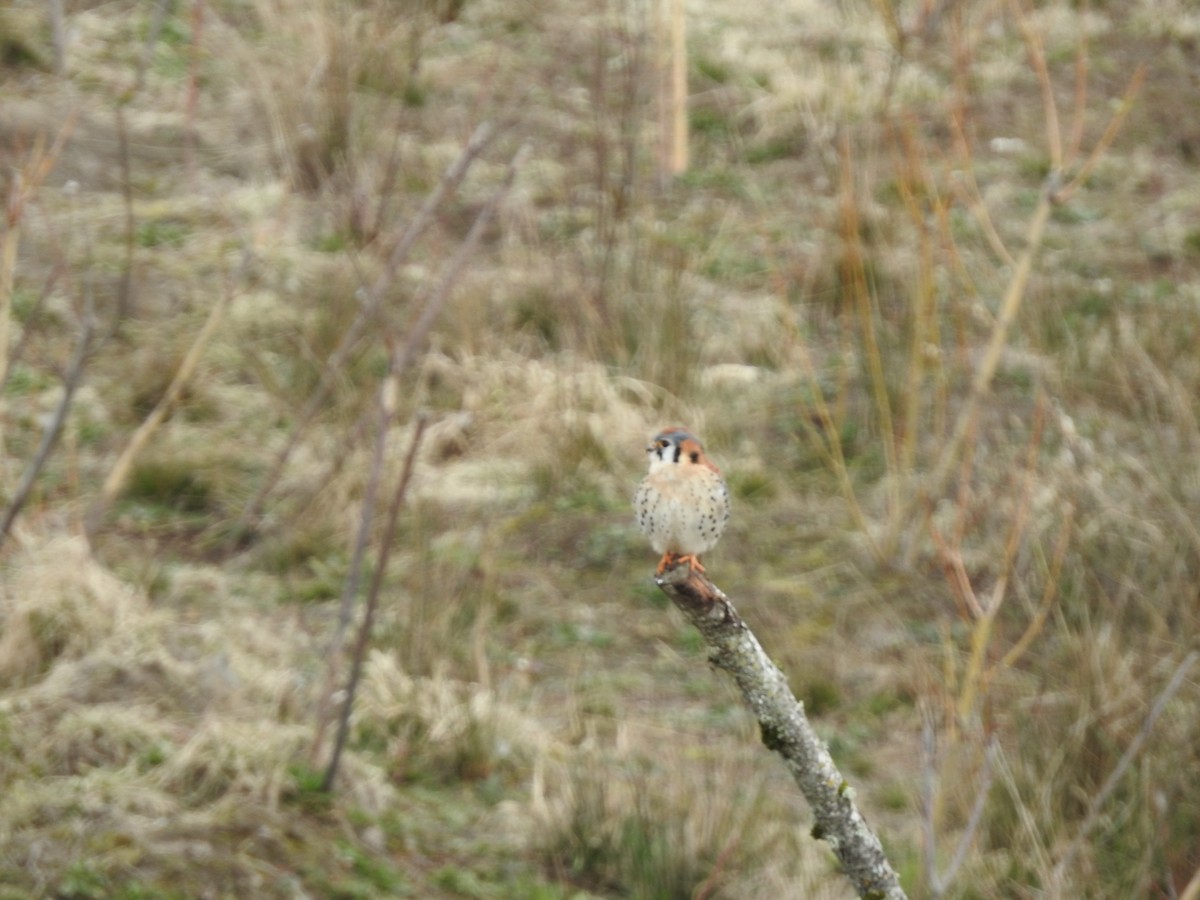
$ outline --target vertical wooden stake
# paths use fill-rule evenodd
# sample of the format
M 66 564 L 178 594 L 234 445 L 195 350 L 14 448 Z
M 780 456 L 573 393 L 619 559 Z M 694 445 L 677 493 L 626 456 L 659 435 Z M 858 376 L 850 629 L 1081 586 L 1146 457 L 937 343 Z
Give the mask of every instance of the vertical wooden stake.
M 687 108 L 687 74 L 686 29 L 683 0 L 661 0 L 655 30 L 658 77 L 659 161 L 659 183 L 665 187 L 674 177 L 688 170 L 689 160 Z
M 687 106 L 687 57 L 684 0 L 671 0 L 671 79 L 672 147 L 670 171 L 673 176 L 681 174 L 687 170 L 689 163 Z

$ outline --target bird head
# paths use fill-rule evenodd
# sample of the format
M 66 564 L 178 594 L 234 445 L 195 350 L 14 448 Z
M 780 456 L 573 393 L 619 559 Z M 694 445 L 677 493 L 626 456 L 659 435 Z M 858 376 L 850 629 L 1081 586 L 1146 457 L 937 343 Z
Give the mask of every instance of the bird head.
M 646 448 L 651 470 L 667 465 L 679 465 L 700 464 L 716 469 L 706 458 L 702 444 L 685 428 L 673 426 L 658 433 Z

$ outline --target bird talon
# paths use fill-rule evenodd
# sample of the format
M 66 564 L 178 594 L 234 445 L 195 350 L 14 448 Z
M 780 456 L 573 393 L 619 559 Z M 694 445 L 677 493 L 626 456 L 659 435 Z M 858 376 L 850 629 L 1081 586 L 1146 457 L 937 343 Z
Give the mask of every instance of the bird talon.
M 677 567 L 682 564 L 686 564 L 695 572 L 703 574 L 707 571 L 700 562 L 698 555 L 694 554 L 683 554 L 665 553 L 659 562 L 656 571 L 656 575 L 662 576 L 668 569 Z

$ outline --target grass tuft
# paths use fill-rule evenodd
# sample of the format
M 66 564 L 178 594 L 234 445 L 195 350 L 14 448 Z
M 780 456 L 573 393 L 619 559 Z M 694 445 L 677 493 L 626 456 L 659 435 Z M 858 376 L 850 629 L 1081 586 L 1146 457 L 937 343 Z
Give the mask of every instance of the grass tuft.
M 85 544 L 79 539 L 61 538 L 31 549 L 13 559 L 3 595 L 3 633 L 0 637 L 0 680 L 9 685 L 26 684 L 46 674 L 58 659 L 79 657 L 102 640 L 125 626 L 131 617 L 144 608 L 145 602 L 89 557 Z

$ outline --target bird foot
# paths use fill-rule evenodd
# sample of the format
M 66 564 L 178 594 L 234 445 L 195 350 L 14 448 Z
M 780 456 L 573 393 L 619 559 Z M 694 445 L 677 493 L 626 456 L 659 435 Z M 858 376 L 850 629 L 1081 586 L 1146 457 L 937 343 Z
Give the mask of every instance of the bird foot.
M 696 573 L 704 574 L 706 571 L 704 567 L 701 563 L 697 554 L 685 554 L 681 555 L 670 553 L 665 553 L 659 563 L 656 570 L 656 575 L 662 575 L 668 568 L 672 568 L 681 564 L 686 564 Z

